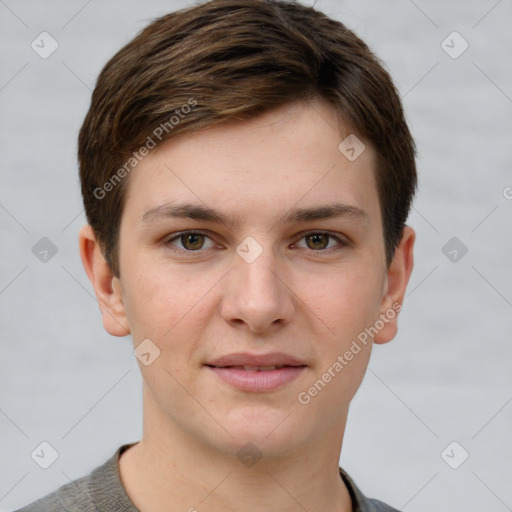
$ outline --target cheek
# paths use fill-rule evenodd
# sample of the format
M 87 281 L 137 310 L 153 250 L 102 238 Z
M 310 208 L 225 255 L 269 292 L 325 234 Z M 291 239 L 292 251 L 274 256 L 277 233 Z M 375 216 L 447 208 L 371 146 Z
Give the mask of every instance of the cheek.
M 308 305 L 314 313 L 313 318 L 320 319 L 323 324 L 329 326 L 329 330 L 323 329 L 323 335 L 315 340 L 315 350 L 318 356 L 316 365 L 309 381 L 298 398 L 300 407 L 305 407 L 313 414 L 323 415 L 325 428 L 339 419 L 339 415 L 347 411 L 350 403 L 362 381 L 371 355 L 372 343 L 370 338 L 360 336 L 368 326 L 373 324 L 378 313 L 380 300 L 380 287 L 378 278 L 362 271 L 358 272 L 352 270 L 348 275 L 338 274 L 338 279 L 322 279 L 323 291 L 310 294 Z
M 187 347 L 192 347 L 199 334 L 202 327 L 202 319 L 207 319 L 210 312 L 211 304 L 207 291 L 214 286 L 215 281 L 198 278 L 175 269 L 166 268 L 162 265 L 155 265 L 150 262 L 140 262 L 138 268 L 145 269 L 140 272 L 133 272 L 125 288 L 125 306 L 135 345 L 141 340 L 147 338 L 151 339 L 162 351 L 171 349 L 176 353 L 176 345 L 183 346 L 183 336 L 188 340 Z
M 182 288 L 179 283 L 170 282 L 160 272 L 156 272 L 150 265 L 140 264 L 132 267 L 129 282 L 125 284 L 125 307 L 135 343 L 141 338 L 159 338 L 163 333 L 164 328 L 170 329 L 178 320 L 181 315 L 186 301 L 183 296 Z M 137 272 L 137 268 L 142 270 Z
M 359 267 L 352 265 L 320 277 L 310 278 L 308 283 L 303 286 L 301 295 L 310 308 L 330 329 L 332 336 L 328 336 L 337 343 L 357 335 L 357 334 L 373 323 L 378 316 L 380 304 L 382 297 L 382 276 L 378 275 L 369 265 L 363 265 Z

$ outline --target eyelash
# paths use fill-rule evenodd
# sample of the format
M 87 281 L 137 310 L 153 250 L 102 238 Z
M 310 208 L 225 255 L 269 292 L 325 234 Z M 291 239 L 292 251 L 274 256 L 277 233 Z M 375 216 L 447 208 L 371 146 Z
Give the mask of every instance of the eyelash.
M 349 245 L 347 241 L 329 232 L 323 231 L 310 231 L 303 234 L 298 240 L 299 241 L 311 235 L 325 235 L 329 237 L 328 246 L 331 239 L 335 240 L 338 244 L 338 247 L 332 247 L 324 249 L 320 249 L 316 250 L 312 249 L 306 249 L 313 253 L 329 253 L 333 250 L 338 250 Z M 165 240 L 163 245 L 177 252 L 193 254 L 194 253 L 202 253 L 205 249 L 192 250 L 177 248 L 172 242 L 179 239 L 184 235 L 201 235 L 213 241 L 205 232 L 192 230 L 180 232 Z

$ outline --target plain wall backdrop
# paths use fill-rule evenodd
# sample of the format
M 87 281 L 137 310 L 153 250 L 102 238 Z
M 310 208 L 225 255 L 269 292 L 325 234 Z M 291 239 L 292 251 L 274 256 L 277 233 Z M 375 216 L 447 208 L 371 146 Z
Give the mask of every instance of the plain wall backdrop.
M 399 324 L 399 334 L 391 343 L 375 347 L 365 379 L 352 404 L 340 462 L 364 492 L 407 512 L 447 511 L 496 512 L 512 510 L 512 161 L 512 1 L 368 0 L 352 1 L 318 0 L 316 7 L 351 27 L 383 60 L 399 88 L 417 146 L 420 187 L 409 222 L 417 232 L 415 265 Z M 14 510 L 85 474 L 104 462 L 121 443 L 139 440 L 142 432 L 141 379 L 129 338 L 113 338 L 104 331 L 93 290 L 81 266 L 77 241 L 78 230 L 85 222 L 79 190 L 75 145 L 97 75 L 108 59 L 153 18 L 194 3 L 190 1 L 0 0 L 0 349 L 0 511 Z M 59 458 L 47 469 L 42 469 L 30 456 L 43 440 L 55 448 Z

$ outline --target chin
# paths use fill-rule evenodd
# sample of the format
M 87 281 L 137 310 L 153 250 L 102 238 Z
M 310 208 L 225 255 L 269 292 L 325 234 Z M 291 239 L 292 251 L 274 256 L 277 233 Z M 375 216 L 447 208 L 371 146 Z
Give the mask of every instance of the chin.
M 249 443 L 257 447 L 260 451 L 268 456 L 272 454 L 276 456 L 283 455 L 290 452 L 296 446 L 302 444 L 307 436 L 307 426 L 302 420 L 300 429 L 297 425 L 297 419 L 291 409 L 275 409 L 253 406 L 234 411 L 221 423 L 229 433 L 223 436 L 226 443 L 226 448 L 230 453 L 237 452 L 242 447 Z

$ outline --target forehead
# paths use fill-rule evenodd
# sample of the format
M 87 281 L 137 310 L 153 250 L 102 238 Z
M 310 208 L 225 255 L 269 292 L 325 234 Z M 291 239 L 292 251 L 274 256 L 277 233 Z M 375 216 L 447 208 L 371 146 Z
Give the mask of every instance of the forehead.
M 331 106 L 321 99 L 306 103 L 296 103 L 282 106 L 250 120 L 232 121 L 203 130 L 183 133 L 164 142 L 140 161 L 130 176 L 125 199 L 125 214 L 137 222 L 151 209 L 176 200 L 184 200 L 223 211 L 240 219 L 246 219 L 252 215 L 284 213 L 294 206 L 306 206 L 321 203 L 342 202 L 368 211 L 369 215 L 379 215 L 378 198 L 375 181 L 375 155 L 371 144 L 361 141 L 362 152 L 356 159 L 346 158 L 353 156 L 342 142 L 352 136 L 350 129 L 340 120 Z

